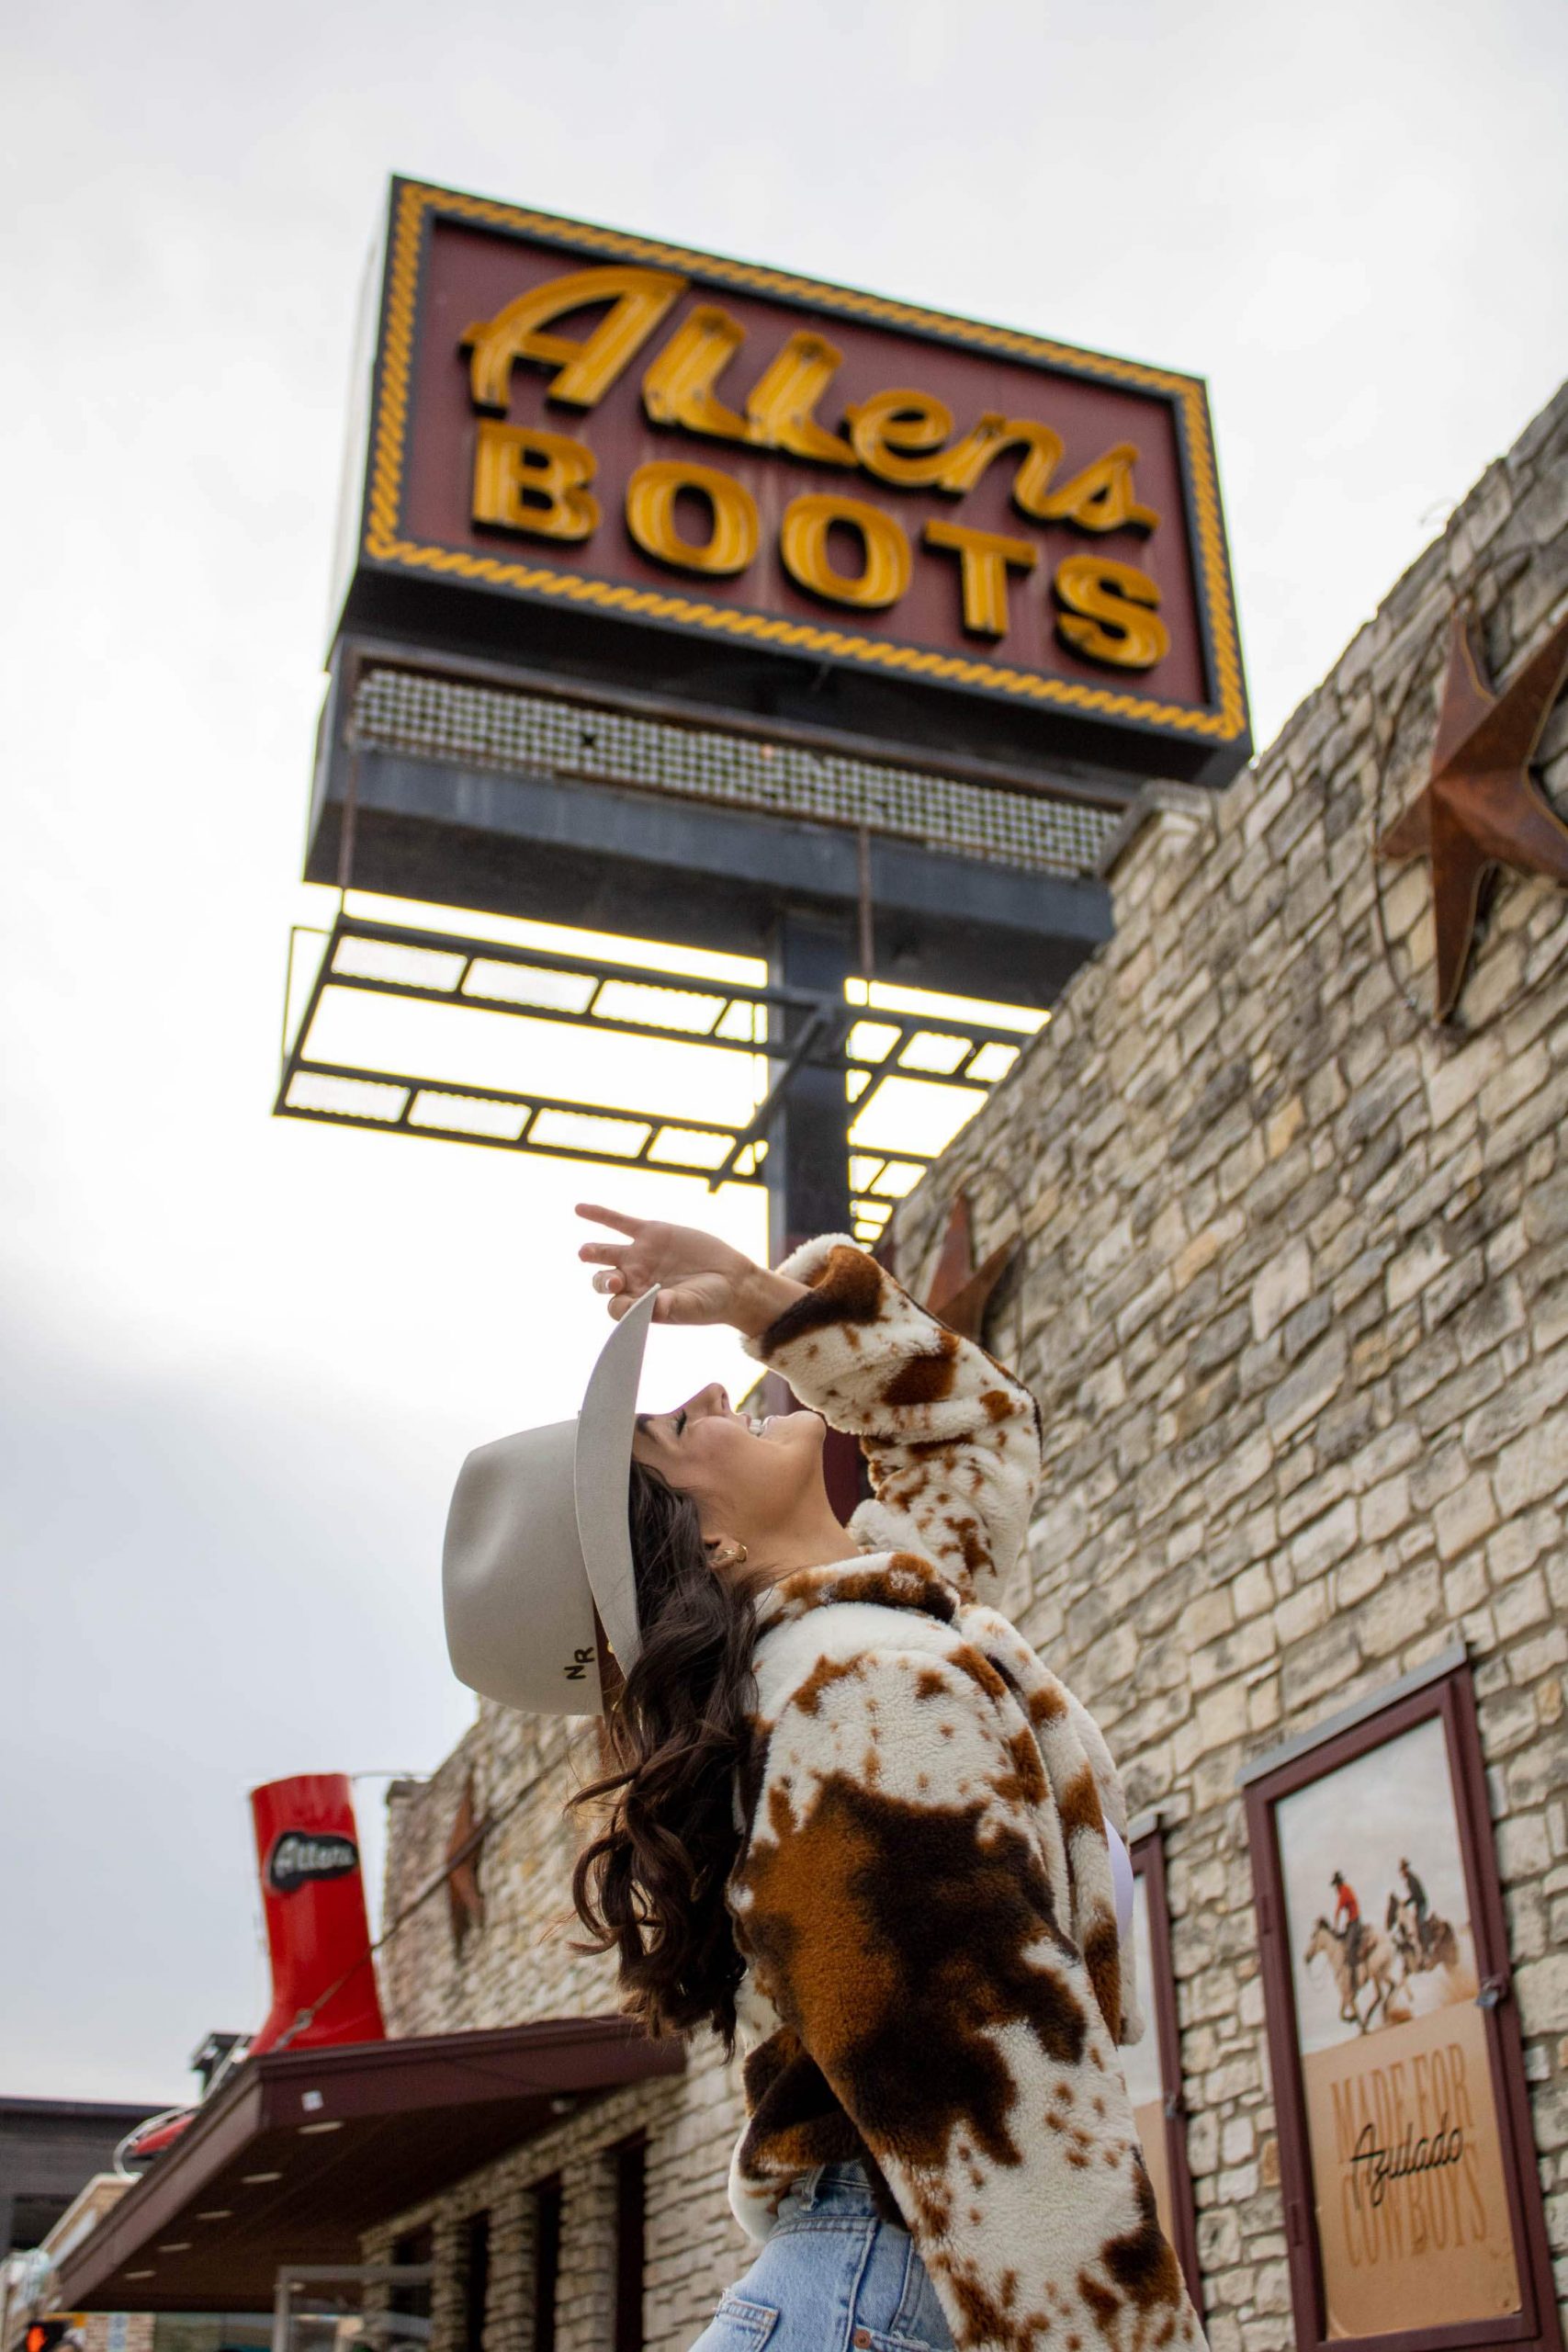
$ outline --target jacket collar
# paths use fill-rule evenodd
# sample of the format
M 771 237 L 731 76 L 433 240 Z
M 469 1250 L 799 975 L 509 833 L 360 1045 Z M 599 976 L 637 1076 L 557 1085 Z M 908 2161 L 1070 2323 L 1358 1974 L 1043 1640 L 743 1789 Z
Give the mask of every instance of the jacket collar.
M 951 1623 L 965 1604 L 965 1596 L 928 1560 L 908 1550 L 855 1554 L 840 1562 L 794 1570 L 765 1589 L 758 1604 L 758 1630 L 799 1618 L 814 1608 L 842 1602 L 864 1602 L 920 1611 Z

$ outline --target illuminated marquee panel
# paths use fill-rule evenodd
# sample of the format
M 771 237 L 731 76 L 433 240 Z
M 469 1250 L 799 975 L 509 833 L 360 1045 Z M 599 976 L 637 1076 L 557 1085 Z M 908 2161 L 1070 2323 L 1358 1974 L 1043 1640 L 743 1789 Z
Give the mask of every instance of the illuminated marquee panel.
M 892 1209 L 977 1110 L 1045 1018 L 1020 1008 L 964 1004 L 860 981 L 833 996 L 765 987 L 736 957 L 705 957 L 682 977 L 647 961 L 613 962 L 569 932 L 538 925 L 472 935 L 438 929 L 440 910 L 409 910 L 412 922 L 390 923 L 350 893 L 328 933 L 298 925 L 291 938 L 277 1114 L 702 1178 L 709 1187 L 762 1182 L 772 1130 L 791 1091 L 805 1076 L 831 1071 L 843 1088 L 851 1217 L 858 1239 L 876 1240 Z M 645 959 L 649 944 L 620 941 L 622 952 Z
M 1247 756 L 1247 716 L 1204 389 L 1197 379 L 761 269 L 406 182 L 393 183 L 361 509 L 344 618 L 355 626 L 485 652 L 709 710 L 750 711 L 819 741 L 927 760 L 957 753 L 1047 790 L 1071 776 L 1160 774 L 1223 783 Z

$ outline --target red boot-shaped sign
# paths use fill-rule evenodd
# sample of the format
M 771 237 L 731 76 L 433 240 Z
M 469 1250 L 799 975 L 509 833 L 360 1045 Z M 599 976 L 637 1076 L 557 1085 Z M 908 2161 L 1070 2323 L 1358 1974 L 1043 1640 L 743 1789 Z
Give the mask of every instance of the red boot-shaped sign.
M 266 1784 L 251 1792 L 273 1988 L 273 2007 L 244 2054 L 260 2054 L 285 2042 L 290 2048 L 383 2041 L 386 2035 L 376 1981 L 350 1783 L 344 1774 L 304 1775 Z M 180 2138 L 199 2111 L 194 2108 L 157 2116 L 121 2143 L 116 2160 L 126 2165 L 147 2164 Z
M 250 2045 L 250 2055 L 261 2054 L 286 2040 L 290 2049 L 380 2041 L 386 2038 L 376 1980 L 350 1782 L 344 1774 L 320 1774 L 284 1779 L 254 1789 L 251 1795 L 274 1996 L 267 2019 Z

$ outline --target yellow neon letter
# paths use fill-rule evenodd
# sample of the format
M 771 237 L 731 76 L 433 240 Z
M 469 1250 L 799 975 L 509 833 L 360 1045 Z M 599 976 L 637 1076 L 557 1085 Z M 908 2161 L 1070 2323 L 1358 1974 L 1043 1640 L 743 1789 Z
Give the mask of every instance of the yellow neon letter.
M 1151 531 L 1158 525 L 1159 514 L 1136 501 L 1132 469 L 1139 453 L 1132 444 L 1117 445 L 1050 497 L 1037 510 L 1043 519 L 1066 519 L 1088 530 L 1102 534 L 1123 526 Z
M 1038 550 L 1028 542 L 936 520 L 926 522 L 923 536 L 927 546 L 957 551 L 960 557 L 964 627 L 972 632 L 999 638 L 1005 635 L 1009 627 L 1008 567 L 1028 573 L 1035 567 Z
M 596 458 L 584 445 L 568 437 L 484 420 L 478 426 L 471 517 L 477 522 L 564 541 L 588 538 L 599 521 L 599 504 L 586 486 L 596 471 Z
M 851 467 L 856 460 L 849 444 L 817 423 L 812 413 L 841 362 L 842 353 L 815 333 L 801 331 L 791 335 L 759 381 L 748 401 L 749 437 L 755 445 L 783 449 L 804 458 Z
M 524 359 L 557 368 L 548 397 L 584 409 L 596 404 L 658 325 L 688 281 L 671 273 L 626 267 L 598 267 L 558 277 L 517 298 L 490 321 L 470 325 L 457 347 L 471 352 L 471 397 L 474 407 L 506 414 L 513 366 Z M 555 321 L 577 311 L 609 303 L 608 312 L 583 342 L 548 331 Z
M 949 459 L 941 449 L 953 427 L 952 413 L 939 399 L 913 390 L 891 389 L 846 411 L 852 446 L 861 464 L 878 478 L 905 486 L 924 486 L 939 481 Z
M 1153 608 L 1159 604 L 1159 591 L 1154 581 L 1134 566 L 1086 554 L 1067 558 L 1057 567 L 1053 585 L 1057 599 L 1070 609 L 1055 617 L 1056 632 L 1085 658 L 1127 669 L 1148 669 L 1169 651 L 1169 633 Z
M 1063 452 L 1062 437 L 1050 427 L 1035 422 L 1006 418 L 998 413 L 985 413 L 971 432 L 953 448 L 934 479 L 938 488 L 961 497 L 975 487 L 996 458 L 1010 447 L 1021 447 L 1025 453 L 1016 473 L 1010 494 L 1013 502 L 1023 513 L 1043 520 L 1046 513 L 1045 492 Z
M 908 539 L 898 523 L 881 510 L 856 500 L 827 493 L 795 498 L 785 510 L 781 528 L 780 553 L 785 568 L 799 585 L 836 602 L 868 608 L 883 608 L 899 600 L 909 583 L 911 559 Z M 829 559 L 829 532 L 834 525 L 844 525 L 860 535 L 863 558 L 860 572 L 852 576 L 834 570 Z
M 760 526 L 756 503 L 743 484 L 718 469 L 676 461 L 655 461 L 637 468 L 626 484 L 626 518 L 628 534 L 645 552 L 664 562 L 707 574 L 735 574 L 746 569 L 757 552 Z M 707 500 L 711 525 L 706 541 L 696 544 L 681 537 L 676 526 L 676 500 L 682 491 L 694 492 Z
M 717 399 L 715 388 L 718 378 L 745 339 L 746 329 L 718 307 L 704 305 L 692 311 L 668 344 L 653 359 L 643 378 L 642 393 L 645 413 L 655 423 L 675 425 L 713 437 L 743 441 L 750 437 L 747 420 Z

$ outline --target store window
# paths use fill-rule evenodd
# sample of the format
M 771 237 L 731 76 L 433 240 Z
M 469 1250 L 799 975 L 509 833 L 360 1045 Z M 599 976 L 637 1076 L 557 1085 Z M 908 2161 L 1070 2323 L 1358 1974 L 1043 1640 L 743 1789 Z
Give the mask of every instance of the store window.
M 153 2317 L 152 2352 L 270 2352 L 273 2335 L 273 2314 L 160 2312 Z
M 646 2217 L 646 2134 L 641 2132 L 616 2144 L 611 2152 L 615 2165 L 616 2211 L 616 2283 L 614 2352 L 643 2352 Z
M 562 2182 L 557 2174 L 536 2185 L 531 2192 L 535 2210 L 535 2247 L 533 2306 L 534 2352 L 556 2352 L 556 2316 L 561 2237 Z
M 427 2327 L 432 2314 L 432 2287 L 428 2280 L 412 2285 L 392 2287 L 388 2300 L 391 2312 L 423 2324 Z M 395 2265 L 430 2267 L 434 2261 L 434 2237 L 433 2226 L 427 2224 L 406 2233 L 395 2239 L 391 2255 Z
M 486 2309 L 489 2290 L 491 2215 L 487 2210 L 470 2215 L 464 2227 L 464 2265 L 463 2352 L 483 2352 Z
M 432 2232 L 411 2232 L 394 2243 L 394 2262 L 370 2265 L 282 2267 L 277 2275 L 276 2301 L 264 2341 L 276 2352 L 422 2352 L 431 2339 Z M 230 2336 L 216 2347 L 216 2352 L 254 2352 L 247 2339 Z M 202 2345 L 171 2341 L 163 2352 L 208 2352 Z

